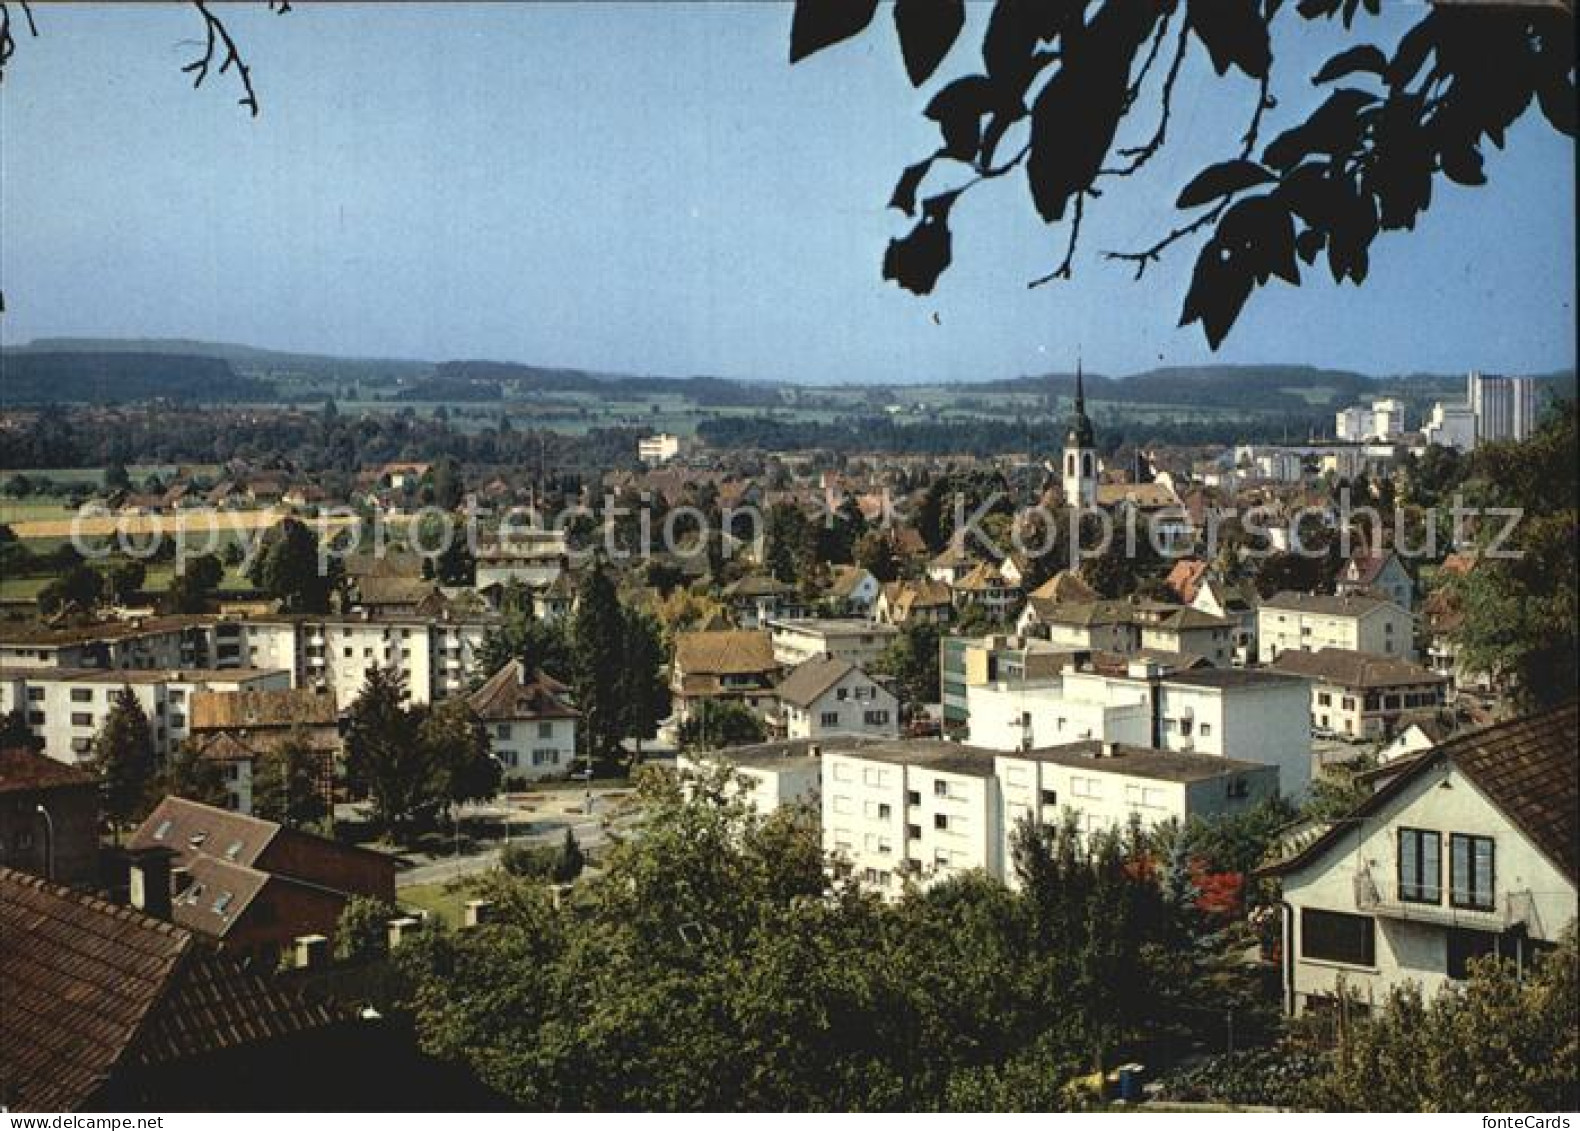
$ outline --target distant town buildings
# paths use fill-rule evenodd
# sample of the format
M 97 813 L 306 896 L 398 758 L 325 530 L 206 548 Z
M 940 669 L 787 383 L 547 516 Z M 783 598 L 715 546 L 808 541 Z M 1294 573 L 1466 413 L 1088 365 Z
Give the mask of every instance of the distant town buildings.
M 680 440 L 677 435 L 665 432 L 641 438 L 638 443 L 638 457 L 644 464 L 655 466 L 668 462 L 676 457 L 680 450 Z

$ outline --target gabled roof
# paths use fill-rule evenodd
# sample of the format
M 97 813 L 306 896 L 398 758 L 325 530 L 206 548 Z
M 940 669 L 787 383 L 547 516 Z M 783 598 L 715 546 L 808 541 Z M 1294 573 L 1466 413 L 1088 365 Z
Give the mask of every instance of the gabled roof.
M 961 592 L 972 592 L 999 589 L 1017 590 L 1019 586 L 1012 584 L 1003 574 L 998 565 L 982 562 L 977 564 L 964 576 L 956 582 L 954 588 Z
M 1341 577 L 1345 583 L 1361 586 L 1369 586 L 1376 582 L 1391 561 L 1403 567 L 1396 553 L 1390 549 L 1379 553 L 1359 552 L 1343 566 Z
M 155 847 L 168 848 L 176 853 L 173 864 L 186 867 L 197 856 L 217 856 L 230 862 L 251 866 L 281 831 L 281 824 L 174 796 L 166 796 L 129 838 L 128 849 L 137 850 Z
M 779 698 L 786 703 L 803 708 L 809 708 L 827 692 L 857 668 L 850 661 L 826 656 L 810 658 L 796 666 L 778 687 Z
M 541 673 L 530 673 L 521 660 L 515 659 L 506 664 L 467 698 L 475 714 L 486 721 L 501 721 L 578 718 L 580 714 L 563 697 L 568 690 L 564 685 Z
M 1164 582 L 1183 604 L 1189 604 L 1195 600 L 1201 585 L 1208 572 L 1209 566 L 1207 562 L 1194 559 L 1181 559 L 1172 566 Z
M 1451 762 L 1573 883 L 1580 875 L 1580 721 L 1574 701 L 1559 708 L 1463 734 L 1399 764 L 1403 768 L 1346 817 L 1287 858 L 1258 870 L 1260 875 L 1283 875 L 1312 863 L 1345 837 L 1355 821 L 1378 812 L 1430 769 Z
M 1080 603 L 1099 600 L 1099 594 L 1088 583 L 1072 570 L 1066 569 L 1057 572 L 1030 594 L 1031 599 L 1060 603 Z
M 855 565 L 837 565 L 833 568 L 831 581 L 828 588 L 829 595 L 841 599 L 848 599 L 861 584 L 872 576 L 867 569 Z
M 750 599 L 766 596 L 783 596 L 794 592 L 793 587 L 769 575 L 755 574 L 741 578 L 724 589 L 725 596 L 732 599 Z
M 1367 689 L 1420 685 L 1447 682 L 1444 676 L 1406 660 L 1339 648 L 1326 647 L 1314 652 L 1289 650 L 1279 653 L 1271 666 L 1278 671 L 1348 687 Z
M 929 579 L 912 581 L 898 581 L 887 583 L 883 588 L 883 597 L 891 608 L 902 620 L 917 609 L 952 606 L 952 597 L 950 588 L 942 582 Z
M 331 691 L 308 688 L 231 692 L 195 692 L 192 697 L 190 715 L 192 730 L 201 730 L 337 726 L 337 708 L 335 696 Z
M 337 1020 L 324 1006 L 305 1003 L 239 963 L 199 945 L 188 930 L 0 866 L 0 1098 L 15 1110 L 71 1111 L 87 1106 L 118 1071 L 182 1060 L 233 1047 L 319 1028 Z
M 682 633 L 677 636 L 675 647 L 675 665 L 687 675 L 759 674 L 777 669 L 778 665 L 774 658 L 770 633 L 765 631 L 726 630 Z

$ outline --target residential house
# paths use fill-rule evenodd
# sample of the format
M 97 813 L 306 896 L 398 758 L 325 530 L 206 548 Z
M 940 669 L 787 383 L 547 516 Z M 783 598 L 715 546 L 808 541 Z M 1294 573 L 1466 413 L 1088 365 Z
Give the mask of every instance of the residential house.
M 0 865 L 0 1076 L 0 1102 L 7 1110 L 45 1112 L 106 1111 L 259 1110 L 286 1102 L 311 1107 L 335 1094 L 326 1086 L 330 1073 L 341 1075 L 340 1097 L 358 1094 L 346 1088 L 348 1024 L 323 1004 L 309 1003 L 270 977 L 209 946 L 194 933 L 133 908 L 120 906 Z M 337 1038 L 320 1044 L 305 1039 L 317 1032 Z
M 891 738 L 899 736 L 899 702 L 894 694 L 849 660 L 827 656 L 819 656 L 805 661 L 792 669 L 778 687 L 786 736 L 791 739 L 816 738 L 837 734 L 855 734 Z
M 769 620 L 793 614 L 800 609 L 794 587 L 784 583 L 769 575 L 755 574 L 740 579 L 724 588 L 722 598 L 740 628 L 748 630 L 760 628 Z
M 563 776 L 573 769 L 577 752 L 577 736 L 580 714 L 571 704 L 568 687 L 540 672 L 532 671 L 518 658 L 505 665 L 467 698 L 470 706 L 488 729 L 493 756 L 499 761 L 507 780 Z
M 1314 652 L 1285 651 L 1272 664 L 1274 670 L 1303 677 L 1310 682 L 1311 726 L 1315 731 L 1355 740 L 1378 740 L 1393 737 L 1403 717 L 1440 708 L 1444 703 L 1445 677 L 1411 662 L 1344 649 L 1328 647 Z
M 1412 609 L 1414 597 L 1414 580 L 1404 566 L 1399 554 L 1391 549 L 1378 552 L 1361 552 L 1350 559 L 1341 569 L 1335 581 L 1335 592 L 1340 595 L 1366 594 L 1383 597 L 1408 612 Z
M 952 588 L 979 564 L 978 559 L 966 549 L 963 540 L 955 539 L 929 561 L 926 572 L 926 577 L 931 580 L 948 586 Z
M 1575 921 L 1580 838 L 1580 736 L 1575 703 L 1558 709 L 1464 734 L 1392 765 L 1373 794 L 1351 813 L 1260 874 L 1279 879 L 1282 887 L 1285 1005 L 1292 1014 L 1330 1006 L 1342 992 L 1357 996 L 1360 1009 L 1381 1006 L 1391 989 L 1411 981 L 1428 994 L 1468 976 L 1472 959 L 1497 953 L 1523 965 L 1552 946 Z
M 671 680 L 677 720 L 683 723 L 692 717 L 701 703 L 707 701 L 742 703 L 765 718 L 775 713 L 777 707 L 776 684 L 780 670 L 768 631 L 732 630 L 681 632 L 676 638 Z
M 1209 564 L 1198 559 L 1187 558 L 1176 561 L 1165 578 L 1164 583 L 1180 603 L 1186 605 L 1193 605 L 1203 583 L 1209 575 Z
M 335 693 L 325 688 L 199 692 L 191 697 L 191 737 L 198 746 L 200 756 L 221 765 L 230 808 L 249 816 L 253 810 L 253 777 L 259 759 L 289 742 L 304 746 L 317 755 L 319 789 L 327 805 L 334 803 L 335 764 L 342 747 Z
M 1075 570 L 1065 569 L 1055 573 L 1028 595 L 1029 599 L 1056 604 L 1077 604 L 1093 602 L 1100 599 L 1099 595 Z
M 73 885 L 92 884 L 98 876 L 99 806 L 99 779 L 87 771 L 69 766 L 27 747 L 0 747 L 0 866 L 41 876 L 58 883 Z
M 1232 650 L 1232 663 L 1242 666 L 1255 662 L 1257 658 L 1257 629 L 1259 598 L 1254 587 L 1248 583 L 1233 584 L 1209 575 L 1201 580 L 1190 604 L 1192 608 L 1231 622 L 1230 639 Z
M 1412 618 L 1408 611 L 1386 598 L 1365 594 L 1325 596 L 1285 591 L 1263 600 L 1258 611 L 1258 647 L 1260 663 L 1269 664 L 1288 651 L 1315 651 L 1325 648 L 1337 648 L 1408 660 L 1414 657 Z
M 954 606 L 951 590 L 947 584 L 931 580 L 898 581 L 885 584 L 873 606 L 872 617 L 876 623 L 904 627 L 912 624 L 947 625 L 952 619 Z
M 1002 622 L 1010 618 L 1022 603 L 1024 596 L 1021 586 L 1005 577 L 999 566 L 980 561 L 954 583 L 954 600 L 958 607 L 976 606 L 982 608 L 993 620 Z
M 881 591 L 881 585 L 869 570 L 857 565 L 837 565 L 833 567 L 831 581 L 827 591 L 827 599 L 841 612 L 848 615 L 868 616 Z
M 131 836 L 127 846 L 134 852 L 169 849 L 167 865 L 158 865 L 153 855 L 144 881 L 156 891 L 164 883 L 174 923 L 236 952 L 272 960 L 301 936 L 320 935 L 333 941 L 341 914 L 350 898 L 363 895 L 394 904 L 395 857 L 179 797 L 166 796 Z
M 864 667 L 874 664 L 900 636 L 900 630 L 894 626 L 856 619 L 818 618 L 771 619 L 763 625 L 771 634 L 775 659 L 782 667 L 791 668 L 816 657 L 829 656 Z

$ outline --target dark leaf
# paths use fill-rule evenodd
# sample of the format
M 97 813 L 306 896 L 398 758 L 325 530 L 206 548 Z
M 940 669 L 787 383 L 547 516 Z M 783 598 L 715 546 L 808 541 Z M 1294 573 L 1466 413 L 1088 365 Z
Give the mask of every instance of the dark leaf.
M 1238 259 L 1230 249 L 1214 238 L 1208 241 L 1199 255 L 1183 307 L 1180 326 L 1200 321 L 1210 347 L 1216 351 L 1237 318 L 1252 289 L 1253 281 L 1249 267 Z
M 895 0 L 894 17 L 908 76 L 914 86 L 919 86 L 931 76 L 951 48 L 964 24 L 964 0 Z
M 1067 5 L 1039 0 L 998 0 L 990 16 L 982 47 L 983 58 L 988 74 L 1011 90 L 1022 96 L 1039 68 L 1037 53 L 1041 43 L 1050 42 L 1057 36 L 1063 21 L 1070 14 L 1060 11 Z
M 908 216 L 914 215 L 916 194 L 923 180 L 930 169 L 933 159 L 929 158 L 906 168 L 896 184 L 889 206 L 900 210 Z
M 1443 172 L 1451 180 L 1459 184 L 1469 186 L 1478 186 L 1486 183 L 1487 179 L 1483 171 L 1483 161 L 1481 155 L 1474 147 L 1466 146 L 1446 149 L 1440 154 L 1440 161 Z
M 794 63 L 826 47 L 858 34 L 867 27 L 876 12 L 877 0 L 797 0 L 791 30 L 790 63 Z
M 931 292 L 939 276 L 951 262 L 951 237 L 946 218 L 928 215 L 904 237 L 890 241 L 883 262 L 883 277 L 894 281 L 914 294 L 923 295 Z
M 980 145 L 981 118 L 990 110 L 996 96 L 994 85 L 985 75 L 970 75 L 953 81 L 937 92 L 924 112 L 926 117 L 939 123 L 945 154 L 955 159 L 968 162 L 975 159 Z
M 1312 229 L 1305 229 L 1296 237 L 1295 246 L 1296 252 L 1302 261 L 1309 265 L 1313 264 L 1325 243 L 1325 238 L 1322 232 Z
M 1256 0 L 1188 0 L 1188 22 L 1208 52 L 1215 70 L 1222 76 L 1232 64 L 1254 79 L 1266 77 L 1272 59 L 1267 26 Z
M 1331 17 L 1338 10 L 1341 0 L 1301 0 L 1297 5 L 1297 12 L 1304 18 L 1311 20 Z
M 1156 10 L 1139 2 L 1105 6 L 1078 40 L 1067 40 L 1062 64 L 1039 92 L 1032 109 L 1030 152 L 1026 166 L 1033 202 L 1045 222 L 1063 218 L 1071 196 L 1090 187 L 1110 147 L 1122 115 L 1132 61 L 1157 20 Z
M 1374 45 L 1364 44 L 1349 49 L 1330 58 L 1312 79 L 1313 84 L 1324 84 L 1357 72 L 1368 72 L 1383 76 L 1388 66 L 1388 60 L 1381 50 Z
M 1573 138 L 1576 134 L 1576 113 L 1577 91 L 1574 83 L 1561 75 L 1538 86 L 1537 94 L 1541 110 L 1554 129 Z
M 1435 12 L 1428 15 L 1410 29 L 1400 40 L 1386 69 L 1385 78 L 1391 88 L 1400 89 L 1409 84 L 1436 46 L 1439 24 Z
M 1213 165 L 1201 171 L 1184 188 L 1176 202 L 1176 207 L 1183 209 L 1198 206 L 1253 186 L 1275 180 L 1274 176 L 1260 165 L 1250 161 L 1234 160 Z
M 1377 96 L 1355 88 L 1344 88 L 1334 92 L 1304 123 L 1282 133 L 1266 146 L 1263 152 L 1264 163 L 1275 168 L 1289 169 L 1309 153 L 1338 154 L 1348 152 L 1357 141 L 1361 128 L 1359 117 L 1361 110 L 1376 104 Z

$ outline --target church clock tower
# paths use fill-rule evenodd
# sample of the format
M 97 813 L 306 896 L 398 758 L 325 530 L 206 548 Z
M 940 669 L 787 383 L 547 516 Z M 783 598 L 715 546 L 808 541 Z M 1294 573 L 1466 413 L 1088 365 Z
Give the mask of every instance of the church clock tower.
M 1078 358 L 1074 409 L 1070 419 L 1064 446 L 1062 484 L 1065 506 L 1086 507 L 1096 504 L 1097 460 L 1093 427 L 1085 412 L 1084 399 L 1084 383 L 1081 364 Z

